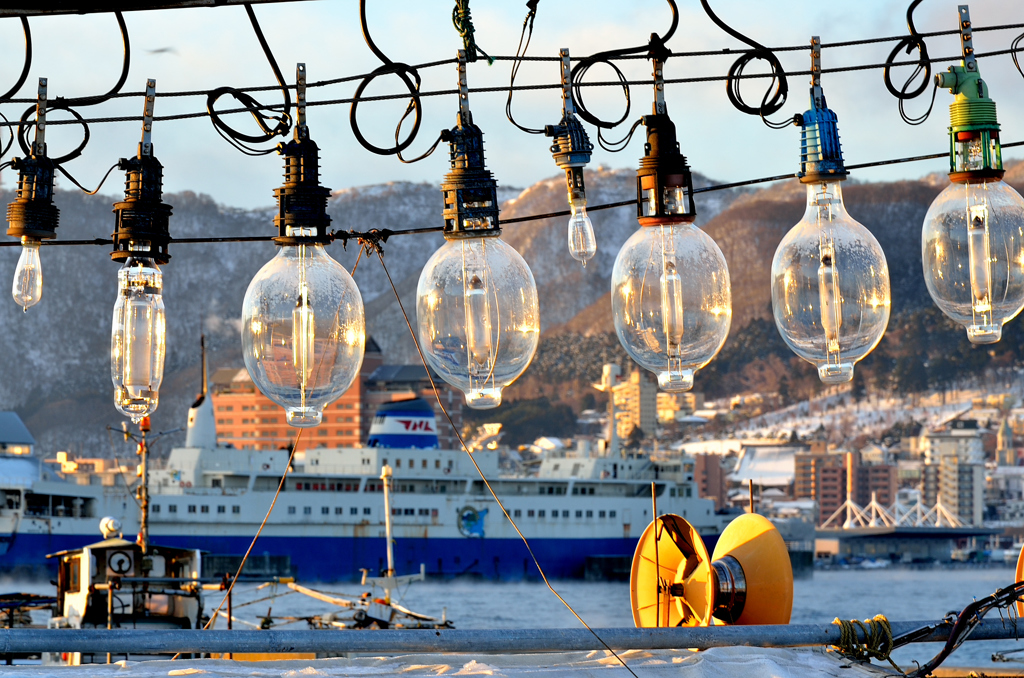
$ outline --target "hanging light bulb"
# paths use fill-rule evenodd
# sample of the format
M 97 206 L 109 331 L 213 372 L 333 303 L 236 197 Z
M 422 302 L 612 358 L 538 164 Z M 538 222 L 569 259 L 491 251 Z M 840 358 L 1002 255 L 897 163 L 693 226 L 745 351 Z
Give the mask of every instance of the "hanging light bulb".
M 305 119 L 305 66 L 299 63 L 297 92 L 298 112 L 294 139 L 280 149 L 285 158 L 285 184 L 274 192 L 280 209 L 274 220 L 280 235 L 274 239 L 279 251 L 252 279 L 243 300 L 241 337 L 245 366 L 258 390 L 285 409 L 287 422 L 294 427 L 312 427 L 321 423 L 323 408 L 346 392 L 357 376 L 364 356 L 365 330 L 362 298 L 352 276 L 326 253 L 324 244 L 331 241 L 327 230 L 331 221 L 325 210 L 330 190 L 318 184 L 319 149 L 309 135 Z
M 163 275 L 159 266 L 169 262 L 169 219 L 173 208 L 162 202 L 162 164 L 154 157 L 151 136 L 156 82 L 149 78 L 146 87 L 142 137 L 136 157 L 119 161 L 118 168 L 126 172 L 126 185 L 124 201 L 113 204 L 116 217 L 111 258 L 123 263 L 118 275 L 118 291 L 113 313 L 111 340 L 111 375 L 116 409 L 136 423 L 151 415 L 158 407 L 166 353 L 166 318 L 162 297 Z
M 465 52 L 459 51 L 460 107 L 457 126 L 441 135 L 450 145 L 451 170 L 442 184 L 446 242 L 427 262 L 420 275 L 417 291 L 418 338 L 428 365 L 446 382 L 464 391 L 467 405 L 480 410 L 496 407 L 501 403 L 502 389 L 514 381 L 529 365 L 539 342 L 539 314 L 536 284 L 528 265 L 519 253 L 500 239 L 496 183 L 485 165 L 481 130 L 471 121 L 465 75 Z
M 781 240 L 773 259 L 771 274 L 772 303 L 776 326 L 789 347 L 800 357 L 816 366 L 822 382 L 831 384 L 851 381 L 855 364 L 873 350 L 883 336 L 890 314 L 890 285 L 885 255 L 874 236 L 848 214 L 842 199 L 841 181 L 847 176 L 840 146 L 835 113 L 828 108 L 820 84 L 820 39 L 816 36 L 811 39 L 812 67 L 811 108 L 801 116 L 801 167 L 798 177 L 806 185 L 807 202 L 803 219 Z
M 966 6 L 960 6 L 959 11 L 963 57 L 961 64 L 936 75 L 937 86 L 949 89 L 956 97 L 950 108 L 950 185 L 937 196 L 926 213 L 922 233 L 922 249 L 924 276 L 930 294 L 938 307 L 953 320 L 966 327 L 969 340 L 977 345 L 999 342 L 1003 325 L 1018 315 L 1024 306 L 1024 199 L 1004 181 L 995 102 L 988 97 L 988 85 L 981 79 L 972 43 L 969 14 Z
M 585 267 L 588 260 L 595 256 L 597 245 L 592 223 L 586 211 L 587 200 L 586 196 L 583 169 L 590 160 L 593 147 L 584 128 L 576 116 L 571 89 L 572 84 L 569 51 L 563 47 L 560 51 L 562 75 L 563 117 L 558 125 L 544 127 L 545 136 L 553 137 L 554 142 L 550 149 L 557 165 L 565 171 L 567 184 L 568 197 L 571 213 L 568 225 L 568 246 L 570 255 Z
M 46 155 L 45 133 L 46 127 L 47 86 L 45 78 L 40 78 L 34 141 L 26 157 L 12 159 L 11 166 L 19 172 L 17 192 L 15 200 L 9 204 L 7 214 L 9 225 L 7 234 L 21 239 L 22 251 L 13 277 L 12 297 L 25 311 L 39 302 L 42 294 L 43 279 L 39 251 L 41 240 L 55 238 L 55 230 L 59 223 L 59 209 L 53 204 L 54 164 Z
M 693 387 L 694 372 L 709 363 L 723 346 L 731 324 L 731 294 L 728 268 L 723 254 L 713 239 L 694 225 L 696 215 L 690 170 L 679 150 L 674 126 L 665 106 L 661 59 L 654 59 L 655 99 L 653 114 L 642 118 L 647 130 L 646 154 L 637 173 L 639 230 L 628 239 L 619 252 L 613 267 L 611 283 L 613 320 L 620 343 L 634 361 L 657 375 L 660 388 L 666 391 L 685 391 Z
M 22 251 L 15 270 L 12 293 L 15 301 L 22 306 L 24 311 L 38 303 L 41 299 L 43 279 L 39 254 L 40 241 L 23 235 L 22 240 Z

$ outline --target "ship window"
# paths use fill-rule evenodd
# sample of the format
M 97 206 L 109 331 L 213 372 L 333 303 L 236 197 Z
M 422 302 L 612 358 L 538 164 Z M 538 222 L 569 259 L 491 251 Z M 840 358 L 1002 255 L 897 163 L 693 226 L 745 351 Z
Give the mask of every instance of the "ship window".
M 222 479 L 218 478 L 215 478 L 211 480 L 211 487 L 215 488 L 219 488 L 222 487 Z
M 590 487 L 588 493 L 590 495 L 594 495 L 595 493 L 595 489 L 594 487 Z
M 433 518 L 437 518 L 438 516 L 438 509 L 434 508 L 435 509 L 431 509 L 431 517 Z
M 600 518 L 605 518 L 606 516 L 606 511 L 602 510 L 600 510 L 598 516 Z
M 540 518 L 544 518 L 546 514 L 546 511 L 544 510 L 538 510 L 538 517 Z
M 588 518 L 592 518 L 593 516 L 593 511 L 591 510 L 587 510 L 586 513 L 586 517 Z
M 288 514 L 293 516 L 296 512 L 296 507 L 292 506 L 288 506 Z
M 356 507 L 351 507 L 350 510 L 350 514 L 353 515 L 357 515 L 358 513 L 358 508 Z
M 578 495 L 579 493 L 579 488 L 575 487 L 573 487 L 572 494 L 574 495 Z
M 404 515 L 414 515 L 415 513 L 415 509 L 410 508 L 406 508 L 405 510 L 404 508 Z
M 545 488 L 543 487 L 539 487 L 539 494 L 543 495 L 544 493 L 545 495 Z
M 687 497 L 691 497 L 692 495 L 692 489 L 688 487 L 685 490 L 685 496 Z
M 442 493 L 446 493 L 446 485 L 440 485 L 439 488 L 439 492 Z
M 569 511 L 567 510 L 563 510 L 562 513 L 562 517 L 564 518 L 568 518 L 569 516 Z
M 676 492 L 675 488 L 671 488 L 670 491 L 670 496 L 674 497 L 675 495 L 676 497 Z
M 415 491 L 415 485 L 411 484 L 408 486 L 407 492 L 414 493 Z
M 515 515 L 512 517 L 521 517 L 521 510 L 519 509 L 515 509 L 513 513 Z
M 343 513 L 343 508 L 341 507 L 335 507 L 334 512 L 335 515 L 342 515 Z
M 156 513 L 160 513 L 160 506 L 159 504 L 155 504 L 153 507 L 153 512 Z
M 418 515 L 423 516 L 429 516 L 430 514 L 430 509 L 425 508 L 422 508 L 418 509 Z
M 298 483 L 296 483 L 296 490 L 301 491 L 302 489 L 302 483 L 300 482 Z
M 401 463 L 401 459 L 397 459 L 396 462 L 396 467 L 400 468 L 402 464 Z
M 421 466 L 424 470 L 425 469 L 428 467 L 428 460 L 423 458 Z
M 435 469 L 439 469 L 441 466 L 440 459 L 436 459 L 435 462 L 434 467 Z
M 177 513 L 177 505 L 169 505 L 168 508 L 168 512 L 171 513 Z
M 414 459 L 410 459 L 409 462 L 409 468 L 415 468 L 415 461 Z
M 306 482 L 304 485 L 303 489 L 308 491 L 309 489 L 310 491 L 310 483 Z
M 582 518 L 582 510 L 576 510 L 575 513 L 575 517 L 578 518 Z
M 196 513 L 196 506 L 194 505 L 188 505 L 187 508 L 187 512 L 190 513 Z
M 535 515 L 535 511 L 531 509 L 527 511 L 527 516 L 530 517 L 534 517 Z
M 611 518 L 615 518 L 616 516 L 616 511 L 614 510 L 610 510 L 609 513 L 609 517 Z
M 552 510 L 551 515 L 552 518 L 554 519 L 558 518 L 558 514 L 559 514 L 558 510 Z
M 549 486 L 547 489 L 547 494 L 551 495 L 555 493 L 555 489 L 553 486 Z
M 222 505 L 218 505 L 217 508 L 217 513 L 220 514 L 226 513 L 226 506 Z
M 449 469 L 452 469 L 453 467 L 453 460 L 449 459 L 447 465 Z
M 69 571 L 68 593 L 76 593 L 80 591 L 80 557 L 76 556 L 77 557 L 69 558 L 66 565 Z
M 391 514 L 394 515 L 401 515 L 401 509 L 396 508 L 392 508 L 391 510 Z
M 205 514 L 209 513 L 209 506 L 207 505 L 203 505 L 200 507 L 201 513 Z
M 242 508 L 238 505 L 233 505 L 232 508 L 232 513 L 235 514 L 240 514 Z
M 329 507 L 325 506 L 321 508 L 321 514 L 324 515 L 329 515 L 330 510 Z
M 311 515 L 311 507 L 307 507 L 304 507 L 304 515 Z
M 363 510 L 363 514 L 366 515 L 371 515 L 372 511 L 370 507 L 364 507 Z

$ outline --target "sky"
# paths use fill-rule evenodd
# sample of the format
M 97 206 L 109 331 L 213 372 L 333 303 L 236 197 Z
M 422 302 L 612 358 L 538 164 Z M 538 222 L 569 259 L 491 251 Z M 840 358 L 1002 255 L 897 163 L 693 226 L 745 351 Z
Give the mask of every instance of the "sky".
M 142 91 L 147 77 L 157 79 L 156 115 L 205 110 L 205 96 L 161 98 L 161 92 L 275 84 L 273 76 L 241 6 L 129 12 L 125 15 L 132 43 L 131 70 L 124 91 Z M 692 168 L 716 181 L 727 182 L 796 172 L 800 131 L 792 126 L 777 131 L 731 107 L 722 82 L 667 85 L 667 105 Z M 219 138 L 208 118 L 155 123 L 153 134 L 155 153 L 165 167 L 165 192 L 204 192 L 226 206 L 252 209 L 274 205 L 272 190 L 282 182 L 280 156 L 247 157 Z M 836 111 L 847 164 L 945 151 L 950 94 L 940 89 L 931 117 L 919 127 L 905 125 L 878 69 L 824 75 L 822 82 L 830 108 Z M 305 62 L 310 82 L 368 72 L 380 64 L 361 38 L 357 0 L 307 0 L 256 6 L 255 11 L 286 78 L 293 79 L 297 62 Z M 839 0 L 817 4 L 794 0 L 716 0 L 711 4 L 723 21 L 761 43 L 775 46 L 807 44 L 813 34 L 827 43 L 906 34 L 905 3 L 885 0 Z M 50 97 L 91 95 L 107 91 L 121 72 L 121 45 L 114 16 L 101 14 L 31 18 L 35 61 L 19 98 L 34 97 L 37 77 L 48 77 Z M 652 32 L 665 33 L 671 19 L 667 4 L 659 0 L 543 0 L 539 5 L 529 55 L 554 57 L 563 46 L 574 56 L 644 44 Z M 310 133 L 321 148 L 322 183 L 334 190 L 393 181 L 439 183 L 448 166 L 445 146 L 414 165 L 364 151 L 351 134 L 348 105 L 309 107 Z M 375 42 L 392 60 L 413 64 L 454 57 L 462 42 L 451 23 L 452 0 L 368 0 L 368 22 Z M 475 93 L 469 98 L 475 121 L 483 130 L 488 165 L 501 186 L 523 188 L 559 173 L 548 150 L 548 138 L 522 133 L 506 120 L 504 93 Z M 136 153 L 140 123 L 92 124 L 90 142 L 82 156 L 65 167 L 91 189 L 118 158 Z M 1004 142 L 1024 140 L 1024 81 L 1007 55 L 980 59 L 980 70 L 998 107 Z M 476 0 L 472 5 L 477 43 L 490 54 L 514 55 L 526 10 L 524 2 Z M 677 52 L 742 48 L 742 44 L 719 29 L 705 15 L 698 0 L 680 0 L 680 24 L 668 47 Z M 456 121 L 457 99 L 451 95 L 424 98 L 421 131 L 407 153 L 416 157 Z M 557 123 L 561 116 L 560 91 L 517 92 L 512 105 L 518 122 L 533 127 Z M 378 146 L 390 145 L 405 102 L 363 103 L 358 110 L 364 135 Z M 23 55 L 20 23 L 15 19 L 0 20 L 0 89 L 7 89 L 20 72 Z M 1017 0 L 984 0 L 970 4 L 975 27 L 1024 22 L 1024 6 Z M 823 68 L 883 62 L 895 43 L 823 50 Z M 724 75 L 735 56 L 669 59 L 665 78 Z M 957 2 L 927 0 L 914 14 L 918 31 L 950 30 L 957 27 Z M 863 181 L 895 180 L 948 170 L 945 159 L 859 171 L 854 176 Z M 618 118 L 625 107 L 620 88 L 587 89 L 587 106 L 603 118 Z M 508 85 L 510 62 L 469 64 L 470 88 Z M 595 150 L 592 164 L 633 169 L 644 152 L 642 131 L 619 154 Z M 120 99 L 80 111 L 88 117 L 139 115 L 144 105 L 140 97 Z M 50 156 L 60 155 L 79 143 L 80 127 L 54 126 L 46 133 Z M 787 105 L 772 118 L 780 120 L 807 109 L 807 76 L 793 76 Z M 552 83 L 560 77 L 557 63 L 525 63 L 516 84 Z M 456 87 L 454 65 L 422 69 L 423 91 Z M 975 33 L 977 52 L 1007 49 L 1021 29 Z M 629 123 L 609 134 L 615 139 L 651 107 L 651 88 L 634 85 Z M 310 89 L 310 102 L 351 97 L 357 82 Z M 957 36 L 927 39 L 932 57 L 959 55 Z M 786 70 L 806 70 L 810 54 L 797 50 L 778 54 Z M 366 89 L 367 96 L 401 92 L 397 77 L 381 77 Z M 650 78 L 650 62 L 635 61 L 622 68 L 630 79 Z M 743 89 L 747 101 L 760 101 L 764 86 L 754 80 Z M 101 193 L 115 196 L 123 185 L 116 171 Z M 25 104 L 4 104 L 0 111 L 12 120 L 20 116 Z M 613 78 L 610 68 L 595 66 L 589 78 L 604 81 Z M 232 124 L 255 134 L 251 119 L 236 115 Z M 907 103 L 914 115 L 927 108 L 927 96 Z M 278 92 L 255 94 L 264 104 L 280 101 Z M 5 169 L 0 184 L 11 187 L 16 177 Z M 1005 158 L 1023 158 L 1024 149 L 1008 149 Z M 72 188 L 62 177 L 57 187 Z

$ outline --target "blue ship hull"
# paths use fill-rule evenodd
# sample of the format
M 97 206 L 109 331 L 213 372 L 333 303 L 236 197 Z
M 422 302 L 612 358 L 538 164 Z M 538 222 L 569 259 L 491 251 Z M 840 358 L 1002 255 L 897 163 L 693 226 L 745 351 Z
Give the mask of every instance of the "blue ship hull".
M 473 577 L 491 580 L 515 581 L 540 578 L 525 545 L 517 539 L 460 538 L 404 538 L 394 543 L 395 567 L 400 575 L 419 572 L 421 562 L 425 565 L 428 575 L 442 578 Z M 343 538 L 271 537 L 259 538 L 251 558 L 267 555 L 289 557 L 294 576 L 303 581 L 357 581 L 362 577 L 361 568 L 367 568 L 373 576 L 385 568 L 385 540 L 381 538 Z M 548 577 L 557 578 L 582 578 L 588 556 L 607 556 L 632 558 L 637 542 L 635 538 L 613 538 L 609 539 L 533 539 L 530 546 Z M 47 554 L 81 547 L 97 541 L 96 535 L 55 535 L 19 534 L 14 537 L 5 553 L 0 554 L 0 572 L 18 575 L 53 576 L 56 572 L 56 559 L 46 559 Z M 181 535 L 156 537 L 154 541 L 162 545 L 203 550 L 211 555 L 242 555 L 252 542 L 250 537 L 205 537 Z M 705 536 L 709 552 L 713 549 L 718 536 Z

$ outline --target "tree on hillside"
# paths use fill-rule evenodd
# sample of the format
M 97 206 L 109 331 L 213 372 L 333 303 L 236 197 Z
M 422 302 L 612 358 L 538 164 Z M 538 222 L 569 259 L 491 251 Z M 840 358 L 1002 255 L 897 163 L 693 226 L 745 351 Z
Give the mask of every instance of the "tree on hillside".
M 926 391 L 928 387 L 928 371 L 918 354 L 903 355 L 897 359 L 893 373 L 893 381 L 896 391 L 903 395 L 907 395 Z
M 854 401 L 858 403 L 862 401 L 865 395 L 865 389 L 863 371 L 861 370 L 855 369 L 852 380 L 851 389 L 851 396 L 853 397 Z

